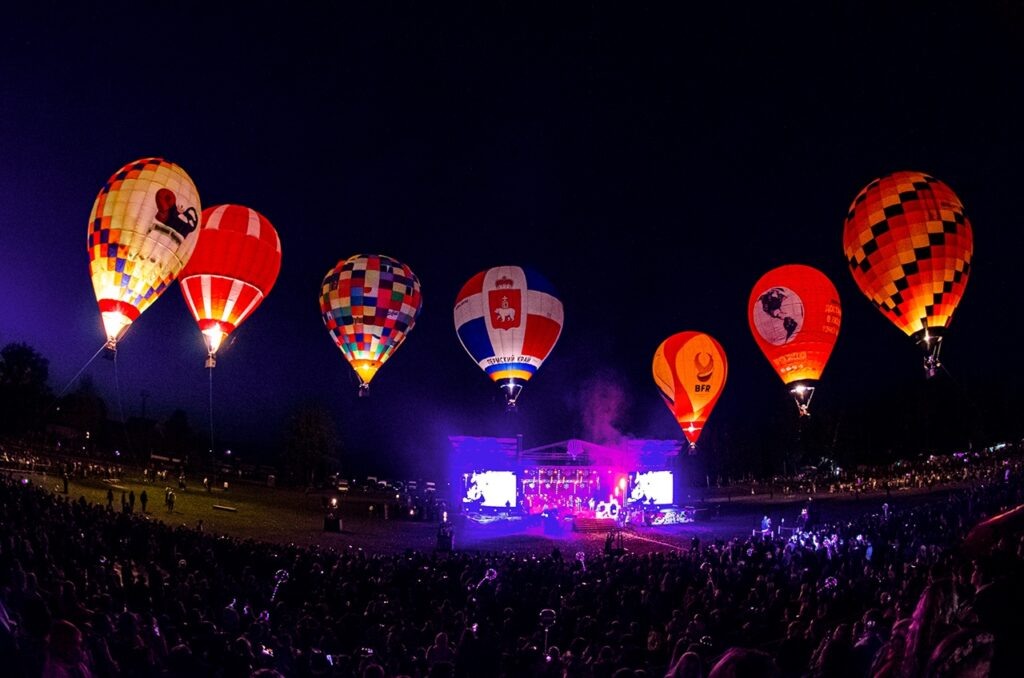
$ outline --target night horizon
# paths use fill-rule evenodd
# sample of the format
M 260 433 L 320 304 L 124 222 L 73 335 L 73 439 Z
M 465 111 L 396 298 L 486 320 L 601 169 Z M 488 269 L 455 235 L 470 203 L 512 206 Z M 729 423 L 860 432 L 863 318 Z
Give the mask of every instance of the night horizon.
M 765 272 L 784 264 L 805 264 L 821 270 L 838 289 L 844 319 L 801 443 L 847 462 L 985 446 L 1024 435 L 1016 415 L 1024 403 L 1013 359 L 1021 326 L 1009 300 L 1018 288 L 1014 259 L 1021 240 L 1012 220 L 1014 165 L 1021 152 L 1018 17 L 1010 10 L 859 10 L 700 16 L 643 10 L 633 14 L 553 12 L 539 20 L 506 10 L 460 16 L 312 7 L 283 16 L 268 7 L 204 17 L 192 41 L 135 55 L 112 37 L 147 35 L 160 22 L 152 15 L 70 9 L 56 22 L 35 8 L 20 8 L 3 47 L 1 250 L 10 253 L 0 275 L 0 345 L 24 341 L 50 360 L 50 388 L 57 394 L 105 341 L 88 273 L 85 231 L 90 208 L 107 177 L 127 162 L 153 154 L 181 165 L 195 182 L 204 207 L 231 202 L 255 208 L 271 221 L 282 239 L 282 271 L 273 292 L 228 342 L 213 375 L 216 441 L 268 456 L 280 446 L 287 418 L 304 404 L 324 405 L 332 415 L 347 462 L 360 469 L 421 475 L 445 459 L 448 435 L 523 435 L 527 448 L 573 437 L 612 443 L 616 436 L 684 440 L 651 379 L 651 358 L 662 339 L 682 330 L 704 331 L 722 343 L 730 376 L 697 449 L 699 458 L 717 455 L 775 470 L 800 436 L 797 410 L 751 336 L 745 312 L 750 289 Z M 842 246 L 843 221 L 856 194 L 874 178 L 903 170 L 923 171 L 947 183 L 963 202 L 978 240 L 970 280 L 944 340 L 942 374 L 927 382 L 918 349 L 871 306 L 851 277 Z M 460 346 L 451 315 L 457 293 L 474 274 L 501 264 L 530 267 L 548 278 L 566 308 L 561 338 L 507 417 L 501 393 Z M 336 263 L 358 253 L 387 255 L 407 264 L 422 282 L 423 309 L 414 329 L 373 381 L 368 398 L 358 398 L 355 375 L 329 337 L 316 304 L 321 280 Z M 201 440 L 208 435 L 209 378 L 201 336 L 175 284 L 133 324 L 117 351 L 123 415 L 163 419 L 180 407 Z M 112 363 L 97 359 L 88 371 L 114 419 L 119 416 Z

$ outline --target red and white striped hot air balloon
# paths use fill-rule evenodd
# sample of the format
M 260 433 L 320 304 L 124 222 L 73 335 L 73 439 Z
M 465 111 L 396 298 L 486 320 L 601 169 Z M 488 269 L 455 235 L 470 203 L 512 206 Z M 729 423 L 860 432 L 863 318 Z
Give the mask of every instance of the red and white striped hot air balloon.
M 206 367 L 215 367 L 215 354 L 225 338 L 251 315 L 269 293 L 277 278 L 281 264 L 281 245 L 279 236 L 269 220 L 251 208 L 231 204 L 216 206 L 203 210 L 199 238 L 192 256 L 179 278 L 182 294 L 206 341 L 208 352 Z

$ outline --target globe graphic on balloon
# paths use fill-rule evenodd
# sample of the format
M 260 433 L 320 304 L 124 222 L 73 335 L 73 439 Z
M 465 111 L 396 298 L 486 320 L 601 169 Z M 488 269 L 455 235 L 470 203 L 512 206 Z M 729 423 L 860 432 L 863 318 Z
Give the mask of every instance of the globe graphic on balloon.
M 799 296 L 787 287 L 773 287 L 758 295 L 754 303 L 753 316 L 754 325 L 762 338 L 773 345 L 779 346 L 791 342 L 799 333 L 803 325 L 804 317 L 804 306 Z

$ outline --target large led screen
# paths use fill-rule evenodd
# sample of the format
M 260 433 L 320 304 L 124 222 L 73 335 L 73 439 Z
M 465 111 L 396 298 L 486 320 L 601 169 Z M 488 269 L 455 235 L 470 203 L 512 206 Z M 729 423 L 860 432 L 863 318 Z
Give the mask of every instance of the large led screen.
M 484 507 L 517 507 L 517 478 L 514 472 L 508 471 L 486 471 L 472 473 L 469 478 L 463 503 L 478 503 Z
M 673 482 L 673 475 L 671 471 L 664 470 L 660 471 L 636 472 L 632 479 L 632 489 L 630 493 L 630 503 L 639 501 L 645 504 L 668 505 L 674 503 Z

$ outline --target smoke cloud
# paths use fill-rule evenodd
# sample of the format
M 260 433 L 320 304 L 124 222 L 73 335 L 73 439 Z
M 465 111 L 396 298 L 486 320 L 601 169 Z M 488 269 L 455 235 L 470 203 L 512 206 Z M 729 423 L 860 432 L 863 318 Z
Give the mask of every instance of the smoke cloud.
M 602 445 L 613 446 L 618 445 L 627 437 L 620 427 L 627 401 L 626 392 L 620 377 L 610 369 L 603 369 L 582 384 L 580 402 L 584 436 L 586 440 Z

